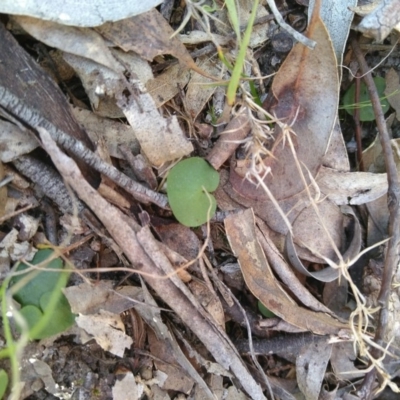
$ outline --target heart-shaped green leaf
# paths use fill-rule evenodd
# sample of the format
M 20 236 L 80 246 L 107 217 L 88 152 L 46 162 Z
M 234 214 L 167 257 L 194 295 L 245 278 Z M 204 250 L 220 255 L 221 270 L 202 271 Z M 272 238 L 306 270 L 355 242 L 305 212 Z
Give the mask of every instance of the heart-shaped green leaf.
M 174 215 L 179 222 L 188 227 L 195 227 L 207 222 L 208 218 L 212 217 L 216 210 L 216 199 L 208 193 L 217 189 L 219 182 L 219 173 L 209 165 L 204 159 L 197 157 L 193 157 L 182 161 L 172 168 L 167 177 L 167 193 L 170 206 Z
M 375 117 L 374 113 L 367 88 L 364 82 L 361 82 L 360 89 L 359 103 L 355 105 L 355 84 L 352 84 L 343 97 L 343 107 L 349 114 L 353 116 L 355 108 L 360 108 L 360 121 L 373 121 Z M 381 99 L 381 103 L 383 114 L 387 112 L 390 106 L 388 101 L 385 97 L 384 93 L 386 85 L 385 79 L 381 77 L 375 77 L 374 80 L 376 86 L 378 94 Z

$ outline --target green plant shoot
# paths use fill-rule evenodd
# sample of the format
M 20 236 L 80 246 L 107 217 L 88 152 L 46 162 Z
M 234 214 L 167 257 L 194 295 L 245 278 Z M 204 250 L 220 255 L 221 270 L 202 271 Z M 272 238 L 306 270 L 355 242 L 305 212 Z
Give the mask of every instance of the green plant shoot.
M 246 52 L 249 44 L 253 26 L 255 19 L 258 6 L 260 0 L 254 0 L 253 6 L 251 14 L 243 37 L 235 64 L 232 73 L 231 79 L 230 79 L 227 91 L 227 100 L 229 105 L 232 105 L 234 102 L 237 90 L 243 70 L 243 66 L 245 61 Z

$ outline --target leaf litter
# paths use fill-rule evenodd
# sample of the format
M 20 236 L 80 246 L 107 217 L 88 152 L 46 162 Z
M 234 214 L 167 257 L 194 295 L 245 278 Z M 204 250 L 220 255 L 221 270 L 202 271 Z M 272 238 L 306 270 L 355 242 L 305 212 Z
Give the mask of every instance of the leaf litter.
M 307 30 L 274 75 L 269 97 L 261 106 L 252 87 L 264 91 L 257 59 L 250 54 L 266 47 L 277 29 L 288 29 L 272 1 L 267 1 L 282 28 L 273 23 L 265 7 L 259 5 L 236 98 L 228 126 L 218 124 L 221 110 L 212 108 L 222 85 L 227 85 L 238 51 L 239 37 L 253 5 L 247 1 L 237 1 L 238 18 L 233 18 L 231 1 L 226 9 L 187 1 L 184 21 L 190 21 L 202 35 L 201 42 L 213 44 L 197 55 L 180 41 L 185 35 L 177 35 L 165 18 L 167 9 L 139 10 L 139 15 L 103 18 L 104 24 L 90 30 L 97 22 L 77 20 L 59 21 L 50 13 L 45 16 L 6 9 L 27 33 L 60 52 L 82 81 L 86 105 L 71 95 L 72 109 L 64 95 L 4 28 L 0 28 L 10 60 L 0 70 L 0 104 L 4 127 L 1 139 L 2 159 L 38 185 L 33 195 L 43 202 L 43 191 L 74 222 L 57 235 L 56 222 L 52 221 L 59 252 L 75 259 L 74 278 L 65 292 L 74 312 L 79 313 L 73 335 L 83 343 L 93 338 L 113 367 L 113 373 L 125 376 L 109 385 L 104 398 L 123 399 L 128 390 L 138 399 L 153 392 L 170 399 L 171 391 L 198 398 L 298 398 L 340 398 L 354 390 L 347 382 L 352 379 L 360 399 L 365 386 L 374 397 L 385 385 L 398 392 L 396 373 L 383 355 L 398 356 L 398 302 L 396 282 L 391 292 L 387 332 L 383 341 L 373 342 L 374 331 L 381 329 L 376 314 L 380 306 L 379 290 L 383 268 L 370 259 L 362 287 L 354 281 L 353 265 L 364 252 L 361 225 L 367 225 L 366 245 L 378 248 L 374 257 L 384 258 L 382 241 L 387 238 L 388 212 L 382 211 L 388 187 L 386 172 L 373 165 L 382 157 L 377 140 L 369 152 L 374 151 L 368 172 L 354 172 L 351 168 L 338 121 L 342 60 L 355 2 L 339 2 L 333 11 L 327 2 L 315 0 Z M 163 184 L 174 162 L 194 154 L 205 158 L 220 174 L 220 185 L 215 194 L 219 214 L 200 229 L 190 230 L 176 224 L 166 201 Z M 229 291 L 219 273 L 236 256 L 247 288 L 235 284 Z M 14 202 L 3 188 L 0 206 L 6 216 L 21 211 L 31 199 L 26 193 Z M 9 244 L 2 229 L 2 271 L 10 271 L 13 247 L 23 243 L 22 229 Z M 283 356 L 274 347 L 265 353 L 254 350 L 278 340 L 285 346 L 299 338 L 297 350 Z M 102 225 L 95 229 L 97 240 L 75 233 L 95 215 Z M 27 153 L 39 144 L 50 157 L 66 186 L 48 164 Z M 14 395 L 22 399 L 34 394 L 30 379 L 22 372 L 24 384 Z M 36 227 L 32 236 L 35 244 L 44 243 L 52 222 L 46 214 L 46 233 Z M 398 79 L 390 72 L 389 102 L 396 111 L 396 94 Z M 254 306 L 258 298 L 276 317 L 262 320 Z M 356 380 L 375 368 L 382 386 L 373 379 L 369 386 Z M 200 137 L 199 124 L 211 120 L 212 134 Z M 85 382 L 95 390 L 105 384 L 104 370 L 95 382 Z M 117 256 L 111 267 L 102 267 L 111 248 Z M 17 70 L 17 84 L 10 85 L 6 73 Z M 369 214 L 367 221 L 354 207 L 365 204 Z M 127 356 L 133 361 L 123 372 L 118 361 Z M 49 391 L 55 381 L 37 373 Z M 79 256 L 79 245 L 89 255 L 87 260 Z M 389 10 L 394 4 L 385 0 L 380 7 Z M 56 194 L 50 195 L 52 182 L 57 182 Z M 392 140 L 393 153 L 398 154 L 397 141 Z M 52 364 L 43 353 L 41 362 Z M 49 340 L 47 352 L 57 343 Z M 234 304 L 241 316 L 231 313 Z M 95 251 L 100 253 L 95 270 Z M 245 337 L 242 349 L 237 339 Z M 113 281 L 105 283 L 105 272 Z M 35 83 L 28 91 L 25 82 Z M 380 39 L 388 32 L 378 31 Z

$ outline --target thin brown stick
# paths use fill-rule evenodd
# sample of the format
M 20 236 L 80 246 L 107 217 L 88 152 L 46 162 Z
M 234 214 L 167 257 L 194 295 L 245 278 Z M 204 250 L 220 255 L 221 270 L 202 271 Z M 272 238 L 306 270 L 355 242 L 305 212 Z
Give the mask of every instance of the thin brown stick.
M 381 307 L 379 315 L 378 324 L 374 340 L 379 345 L 383 345 L 389 321 L 389 310 L 388 306 L 392 283 L 396 268 L 399 263 L 399 258 L 398 248 L 400 241 L 400 209 L 399 205 L 400 191 L 397 170 L 391 147 L 390 138 L 381 106 L 379 97 L 372 77 L 357 40 L 354 37 L 351 42 L 352 47 L 357 59 L 366 84 L 368 89 L 375 115 L 381 144 L 384 156 L 388 182 L 388 195 L 389 227 L 388 231 L 390 239 L 388 243 L 382 280 L 381 288 L 378 299 L 378 303 Z M 372 386 L 376 378 L 377 371 L 374 369 L 367 374 L 359 391 L 360 398 L 366 400 L 372 398 Z M 375 358 L 379 358 L 381 351 L 375 348 L 370 352 Z

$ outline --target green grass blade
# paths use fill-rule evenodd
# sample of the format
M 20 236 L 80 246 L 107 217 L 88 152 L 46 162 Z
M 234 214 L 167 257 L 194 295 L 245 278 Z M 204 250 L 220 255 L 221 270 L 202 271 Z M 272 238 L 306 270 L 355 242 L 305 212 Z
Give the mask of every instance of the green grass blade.
M 228 87 L 227 92 L 227 100 L 229 105 L 232 105 L 234 102 L 237 90 L 243 69 L 247 48 L 249 44 L 253 26 L 255 19 L 258 6 L 260 0 L 254 0 L 253 6 L 246 30 L 243 38 L 232 74 Z
M 229 18 L 232 26 L 236 35 L 239 46 L 240 44 L 241 39 L 240 32 L 240 26 L 239 19 L 235 2 L 235 0 L 226 0 L 225 2 L 227 9 Z

